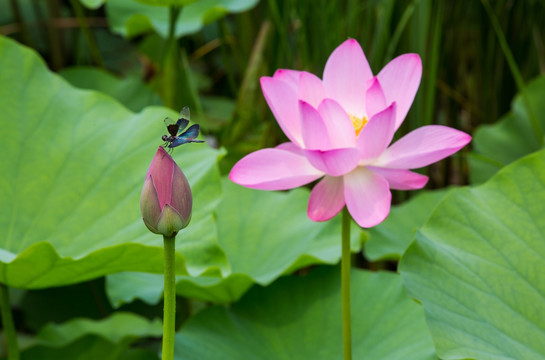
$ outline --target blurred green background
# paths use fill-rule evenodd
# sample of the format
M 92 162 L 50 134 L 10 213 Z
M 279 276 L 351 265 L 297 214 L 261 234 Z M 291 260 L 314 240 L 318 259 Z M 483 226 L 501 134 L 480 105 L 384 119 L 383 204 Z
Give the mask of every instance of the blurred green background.
M 224 176 L 241 157 L 260 148 L 273 146 L 286 140 L 260 92 L 259 77 L 272 75 L 279 68 L 306 70 L 321 76 L 328 55 L 347 38 L 356 38 L 361 45 L 375 74 L 389 61 L 402 53 L 419 53 L 423 63 L 422 81 L 413 105 L 396 138 L 424 124 L 444 124 L 472 134 L 475 140 L 459 153 L 422 170 L 430 179 L 424 194 L 395 192 L 394 203 L 401 204 L 380 227 L 370 230 L 364 256 L 357 256 L 357 267 L 375 269 L 396 269 L 397 261 L 444 192 L 427 190 L 484 182 L 503 166 L 543 146 L 545 79 L 545 2 L 537 0 L 460 1 L 404 0 L 334 1 L 240 0 L 0 0 L 0 33 L 37 51 L 51 69 L 76 87 L 97 90 L 110 96 L 136 114 L 149 105 L 163 105 L 175 111 L 190 105 L 192 121 L 199 123 L 209 145 L 222 150 L 209 155 L 209 163 L 220 162 L 220 172 Z M 79 325 L 82 333 L 106 333 L 117 320 L 125 324 L 122 337 L 105 345 L 104 338 L 79 338 L 76 331 L 62 354 L 80 354 L 82 349 L 102 348 L 99 353 L 116 353 L 110 358 L 155 359 L 160 328 L 152 319 L 161 316 L 160 288 L 145 292 L 158 284 L 156 277 L 109 277 L 106 285 L 103 277 L 73 285 L 39 290 L 15 290 L 11 292 L 17 329 L 26 335 L 46 331 L 40 340 L 22 338 L 23 347 L 34 346 L 25 356 L 55 359 L 56 352 L 43 349 L 60 345 L 47 336 L 47 324 L 78 318 L 101 319 L 116 313 L 96 331 L 88 324 Z M 234 210 L 243 200 L 250 204 L 293 204 L 292 209 L 303 217 L 308 194 L 297 190 L 287 195 L 246 193 L 223 182 L 226 199 L 216 210 L 220 195 L 207 189 L 212 200 L 206 209 L 209 222 L 219 224 L 220 277 L 241 266 L 239 277 L 226 277 L 237 292 L 214 293 L 208 282 L 191 289 L 191 279 L 179 280 L 178 294 L 228 302 L 242 295 L 254 283 L 267 284 L 286 274 L 313 263 L 335 263 L 339 260 L 333 248 L 338 224 L 306 224 L 287 229 L 283 240 L 290 244 L 293 234 L 308 234 L 328 240 L 316 246 L 309 235 L 309 246 L 259 273 L 244 267 L 248 253 L 238 249 L 236 227 L 249 227 L 245 221 L 260 212 L 248 210 L 239 226 Z M 179 324 L 215 301 L 203 302 L 180 296 L 178 303 Z M 400 299 L 399 308 L 410 307 L 400 281 L 387 276 L 387 281 Z M 240 308 L 250 308 L 263 289 L 256 286 Z M 142 315 L 148 323 L 139 318 L 121 319 L 119 310 Z M 414 306 L 418 327 L 427 332 L 420 309 Z M 219 176 L 213 171 L 199 176 L 202 183 L 213 176 L 219 190 Z M 362 272 L 359 276 L 374 287 L 377 280 Z M 179 342 L 186 345 L 192 341 L 191 333 L 180 336 Z M 276 238 L 267 239 L 267 232 L 260 235 L 275 250 Z M 271 296 L 281 299 L 283 289 L 278 284 Z M 116 285 L 121 294 L 106 293 L 105 288 Z M 198 334 L 199 322 L 191 319 L 189 323 Z M 195 160 L 191 171 L 199 173 L 199 162 Z M 432 347 L 427 338 L 423 339 L 425 351 Z M 136 340 L 138 351 L 126 348 Z M 335 273 L 322 270 L 328 279 Z M 259 216 L 255 223 L 270 220 Z M 303 223 L 293 214 L 293 223 Z M 361 250 L 354 239 L 354 251 Z M 200 319 L 207 325 L 207 314 Z M 145 329 L 133 334 L 133 328 Z

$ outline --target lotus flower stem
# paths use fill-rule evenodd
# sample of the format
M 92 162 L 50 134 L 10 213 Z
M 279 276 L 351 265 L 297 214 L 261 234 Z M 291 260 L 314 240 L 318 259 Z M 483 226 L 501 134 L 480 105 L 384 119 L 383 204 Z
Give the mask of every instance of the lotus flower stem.
M 9 298 L 8 288 L 4 284 L 0 284 L 0 307 L 2 319 L 2 323 L 4 331 L 8 355 L 8 360 L 19 360 L 20 358 L 17 336 L 14 325 Z
M 172 237 L 163 236 L 164 242 L 164 304 L 163 327 L 162 360 L 174 360 L 175 328 L 176 293 L 175 280 L 175 235 L 171 236 Z
M 341 270 L 341 282 L 342 304 L 342 320 L 343 338 L 344 360 L 352 360 L 351 331 L 351 316 L 350 293 L 350 278 L 351 262 L 350 239 L 350 223 L 351 217 L 346 207 L 343 208 L 342 215 L 342 247 Z
M 106 67 L 96 40 L 93 35 L 92 31 L 90 29 L 86 19 L 84 11 L 81 4 L 80 4 L 79 0 L 70 0 L 71 6 L 76 16 L 77 21 L 80 28 L 87 44 L 90 54 L 93 60 L 97 65 L 103 69 L 106 69 Z
M 162 82 L 160 81 L 163 85 L 163 98 L 165 105 L 172 108 L 175 107 L 176 91 L 176 83 L 178 80 L 177 73 L 178 75 L 178 67 L 180 66 L 179 57 L 180 56 L 175 32 L 176 23 L 182 7 L 172 5 L 169 9 L 169 30 L 161 62 Z

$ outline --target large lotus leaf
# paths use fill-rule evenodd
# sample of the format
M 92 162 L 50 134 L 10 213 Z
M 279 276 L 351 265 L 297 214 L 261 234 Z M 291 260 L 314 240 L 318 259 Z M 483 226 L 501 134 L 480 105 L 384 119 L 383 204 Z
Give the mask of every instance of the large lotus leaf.
M 76 90 L 58 76 L 50 72 L 35 53 L 6 38 L 0 37 L 0 152 L 4 155 L 0 165 L 0 248 L 0 281 L 14 287 L 37 288 L 73 283 L 115 272 L 132 270 L 162 273 L 162 238 L 149 232 L 142 222 L 139 207 L 139 198 L 145 174 L 164 131 L 163 117 L 177 115 L 162 107 L 148 108 L 136 115 L 110 98 L 97 92 Z M 202 143 L 180 149 L 176 158 L 186 174 L 194 192 L 194 212 L 192 222 L 177 239 L 177 272 L 181 274 L 199 274 L 207 270 L 217 272 L 227 266 L 226 259 L 216 240 L 215 223 L 211 213 L 221 195 L 217 159 L 222 153 Z
M 399 259 L 413 240 L 417 229 L 422 226 L 429 216 L 436 205 L 442 198 L 445 194 L 447 190 L 440 190 L 436 191 L 426 191 L 418 194 L 406 202 L 400 205 L 392 207 L 390 213 L 385 221 L 378 225 L 368 230 L 369 239 L 365 244 L 365 257 L 372 261 L 383 260 L 395 260 Z
M 138 352 L 139 356 L 135 354 L 128 356 L 127 348 L 132 343 L 142 337 L 160 337 L 162 333 L 162 323 L 158 319 L 151 321 L 135 314 L 120 312 L 102 320 L 74 319 L 62 324 L 49 324 L 42 329 L 33 340 L 31 348 L 23 352 L 23 359 L 70 359 L 74 358 L 83 359 L 138 359 L 157 358 L 147 352 Z
M 474 150 L 469 159 L 471 180 L 473 184 L 482 183 L 488 179 L 502 167 L 522 157 L 538 150 L 542 147 L 537 138 L 532 126 L 531 117 L 528 111 L 529 107 L 543 131 L 545 131 L 545 103 L 543 99 L 545 95 L 545 76 L 541 76 L 527 84 L 525 91 L 528 107 L 520 93 L 516 96 L 512 105 L 512 112 L 506 115 L 493 125 L 481 125 L 474 134 L 472 143 Z
M 137 77 L 131 76 L 121 79 L 101 69 L 89 67 L 72 67 L 74 68 L 63 69 L 59 74 L 76 87 L 85 89 L 96 90 L 111 96 L 132 111 L 137 112 L 150 105 L 162 105 L 160 97 L 149 88 Z
M 134 0 L 145 4 L 146 4 L 158 6 L 185 6 L 200 0 Z
M 123 272 L 111 275 L 108 275 L 106 279 L 106 292 L 109 300 L 112 305 L 117 308 L 126 303 L 130 303 L 134 300 L 139 299 L 148 304 L 153 305 L 157 304 L 162 298 L 164 290 L 164 284 L 162 275 L 146 273 L 126 272 Z
M 93 335 L 87 335 L 66 346 L 58 348 L 54 348 L 45 346 L 35 346 L 21 353 L 21 360 L 53 360 L 66 359 L 89 360 L 159 360 L 158 355 L 150 349 L 138 348 L 131 348 L 129 344 L 123 343 L 112 343 L 101 337 Z
M 215 302 L 227 302 L 236 301 L 254 282 L 266 286 L 282 275 L 312 264 L 324 263 L 331 264 L 339 262 L 341 250 L 341 220 L 339 215 L 331 221 L 319 223 L 310 221 L 307 215 L 307 208 L 309 193 L 308 189 L 296 189 L 289 192 L 268 192 L 243 188 L 227 180 L 223 182 L 224 195 L 215 213 L 218 226 L 218 239 L 229 260 L 232 272 L 225 278 L 208 276 L 192 277 L 179 276 L 177 284 L 178 294 Z M 124 274 L 107 276 L 107 293 L 113 305 L 118 306 L 135 298 L 154 301 L 158 300 L 162 291 L 161 278 L 154 280 L 147 274 Z M 351 245 L 354 252 L 361 250 L 360 229 L 353 223 Z
M 80 0 L 80 2 L 88 8 L 93 9 L 97 9 L 104 4 L 107 0 Z
M 107 14 L 111 30 L 116 33 L 126 37 L 132 37 L 153 30 L 163 37 L 167 37 L 169 30 L 169 7 L 156 6 L 140 3 L 133 0 L 111 0 L 106 3 Z M 176 23 L 175 30 L 175 36 L 179 37 L 200 31 L 204 25 L 211 23 L 228 14 L 242 12 L 248 10 L 257 4 L 258 0 L 200 0 L 183 7 Z
M 443 359 L 545 359 L 545 264 L 545 150 L 528 156 L 503 169 L 485 184 L 475 188 L 462 188 L 451 191 L 436 208 L 428 221 L 417 234 L 417 238 L 402 258 L 400 269 L 411 296 L 422 302 L 438 354 Z
M 208 308 L 188 320 L 176 337 L 176 359 L 220 359 L 224 360 L 261 359 L 269 360 L 342 359 L 341 301 L 340 292 L 340 274 L 337 267 L 324 267 L 315 269 L 307 276 L 291 276 L 283 278 L 266 288 L 254 287 L 237 303 L 228 308 L 219 306 Z M 351 281 L 353 359 L 394 360 L 422 360 L 435 358 L 433 345 L 425 323 L 421 307 L 406 297 L 400 276 L 392 273 L 353 270 Z
M 100 336 L 108 340 L 113 343 L 119 343 L 127 338 L 152 337 L 158 337 L 162 335 L 162 322 L 158 319 L 151 321 L 138 315 L 126 312 L 118 312 L 105 319 L 100 320 L 80 319 L 82 318 L 74 319 L 62 324 L 50 324 L 45 326 L 37 335 L 35 339 L 36 344 L 44 345 L 54 347 L 58 347 L 66 345 L 82 337 L 90 334 Z
M 162 6 L 184 6 L 199 0 L 134 0 L 139 2 L 151 5 Z M 96 9 L 106 2 L 108 0 L 80 0 L 85 6 L 92 9 Z

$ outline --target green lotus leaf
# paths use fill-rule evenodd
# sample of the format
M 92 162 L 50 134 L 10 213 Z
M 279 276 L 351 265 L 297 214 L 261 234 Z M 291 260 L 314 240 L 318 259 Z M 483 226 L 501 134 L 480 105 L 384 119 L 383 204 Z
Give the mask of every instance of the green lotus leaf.
M 124 312 L 118 312 L 105 319 L 99 320 L 95 320 L 76 318 L 62 324 L 50 324 L 45 326 L 37 335 L 35 339 L 36 344 L 58 347 L 64 346 L 83 336 L 91 334 L 96 335 L 108 340 L 113 343 L 119 343 L 128 337 L 133 338 L 146 337 L 150 336 L 159 338 L 162 334 L 162 322 L 158 319 L 151 321 L 135 314 Z
M 123 312 L 118 312 L 105 319 L 95 320 L 76 318 L 62 324 L 47 324 L 32 340 L 31 346 L 22 353 L 22 359 L 56 359 L 63 358 L 94 359 L 98 358 L 105 359 L 156 359 L 157 357 L 148 351 L 130 351 L 127 347 L 136 340 L 143 337 L 160 337 L 162 333 L 162 322 L 158 319 L 151 321 L 135 314 Z
M 200 0 L 134 0 L 141 3 L 150 5 L 159 6 L 185 6 Z
M 437 191 L 428 191 L 422 192 L 416 195 L 408 201 L 400 205 L 392 207 L 390 213 L 384 222 L 372 228 L 368 229 L 369 239 L 365 245 L 365 255 L 368 259 L 373 261 L 382 260 L 395 260 L 399 259 L 413 240 L 417 229 L 424 224 L 427 219 L 438 202 L 442 199 L 447 190 L 439 190 Z
M 138 271 L 162 273 L 162 238 L 150 233 L 142 222 L 139 207 L 139 197 L 146 172 L 165 131 L 163 121 L 165 116 L 176 117 L 176 113 L 161 107 L 150 107 L 137 114 L 131 112 L 109 97 L 97 92 L 77 90 L 48 70 L 37 54 L 4 37 L 0 37 L 0 147 L 3 159 L 0 163 L 0 230 L 0 282 L 16 287 L 39 288 L 69 284 L 120 271 Z M 177 148 L 175 158 L 185 173 L 193 189 L 194 207 L 192 222 L 177 239 L 177 273 L 182 274 L 220 273 L 229 270 L 225 255 L 217 243 L 215 223 L 211 213 L 222 195 L 217 162 L 224 152 L 212 149 L 205 144 Z
M 497 122 L 491 125 L 481 125 L 474 134 L 472 143 L 474 150 L 469 159 L 471 180 L 473 184 L 481 183 L 487 180 L 501 168 L 522 157 L 539 150 L 542 146 L 538 141 L 532 125 L 531 117 L 527 108 L 531 108 L 534 116 L 542 131 L 545 131 L 545 103 L 543 99 L 545 95 L 545 76 L 541 76 L 527 84 L 525 91 L 528 106 L 520 93 L 515 98 L 512 105 L 512 111 L 503 117 Z M 545 139 L 538 139 L 544 142 Z
M 146 273 L 123 272 L 107 276 L 106 281 L 106 292 L 111 304 L 116 308 L 126 303 L 130 303 L 136 299 L 139 299 L 148 304 L 153 305 L 157 304 L 162 298 L 164 290 L 164 285 L 163 276 L 161 275 Z
M 132 348 L 130 343 L 126 342 L 114 344 L 103 338 L 93 335 L 87 335 L 64 347 L 59 348 L 55 348 L 44 346 L 36 346 L 21 353 L 21 360 L 56 360 L 63 359 L 94 360 L 98 359 L 105 360 L 159 360 L 158 355 L 150 349 L 138 348 Z
M 176 336 L 176 359 L 216 359 L 220 353 L 223 360 L 256 359 L 299 359 L 342 359 L 342 348 L 340 274 L 337 267 L 321 267 L 312 270 L 307 276 L 291 276 L 280 279 L 266 288 L 254 287 L 238 302 L 229 307 L 217 306 L 206 309 L 189 319 Z M 354 359 L 392 360 L 435 359 L 435 352 L 424 319 L 422 308 L 406 297 L 400 276 L 393 273 L 354 270 L 351 275 L 352 341 Z
M 107 0 L 79 0 L 83 5 L 90 9 L 97 9 L 104 4 Z
M 111 0 L 106 3 L 107 14 L 111 30 L 114 32 L 125 37 L 132 37 L 153 30 L 166 39 L 169 29 L 169 8 L 162 6 L 154 6 L 182 0 L 145 0 L 146 4 L 129 0 Z M 250 9 L 257 4 L 258 0 L 200 0 L 183 7 L 176 23 L 175 30 L 175 36 L 179 37 L 200 31 L 204 25 L 211 23 L 228 14 L 242 12 Z M 150 5 L 153 1 L 154 5 Z
M 213 302 L 231 302 L 236 300 L 255 283 L 266 286 L 283 275 L 312 264 L 335 264 L 341 259 L 341 219 L 339 215 L 331 221 L 318 223 L 308 219 L 307 210 L 309 190 L 301 188 L 286 192 L 270 192 L 247 189 L 226 180 L 223 183 L 224 195 L 215 212 L 218 226 L 218 239 L 229 260 L 231 271 L 227 277 L 209 276 L 190 277 L 180 276 L 177 280 L 177 290 L 178 294 Z M 159 299 L 162 291 L 162 281 L 160 277 L 153 280 L 146 274 L 115 274 L 107 277 L 107 290 L 110 300 L 115 307 L 136 298 L 151 300 Z M 361 249 L 360 228 L 352 223 L 352 251 L 356 252 Z M 156 296 L 150 296 L 155 291 Z
M 545 162 L 545 149 L 526 157 L 504 168 L 483 185 L 473 188 L 461 188 L 449 192 L 417 234 L 416 241 L 409 247 L 400 264 L 400 270 L 411 296 L 420 301 L 423 305 L 439 357 L 443 359 L 545 359 L 545 290 Z

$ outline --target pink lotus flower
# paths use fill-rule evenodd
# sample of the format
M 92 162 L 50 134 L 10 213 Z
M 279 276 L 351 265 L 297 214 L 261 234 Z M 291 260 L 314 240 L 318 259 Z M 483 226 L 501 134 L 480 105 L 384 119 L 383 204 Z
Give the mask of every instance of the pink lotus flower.
M 307 214 L 312 221 L 323 221 L 331 219 L 346 205 L 352 217 L 361 227 L 371 227 L 383 221 L 390 211 L 391 199 L 390 189 L 407 190 L 423 188 L 427 182 L 427 177 L 408 170 L 426 166 L 455 153 L 472 139 L 468 134 L 445 126 L 431 125 L 416 129 L 389 146 L 396 131 L 403 121 L 412 103 L 419 85 L 422 71 L 421 60 L 417 54 L 406 54 L 393 59 L 375 77 L 359 44 L 351 38 L 339 46 L 330 56 L 324 69 L 323 80 L 306 71 L 278 70 L 273 77 L 261 77 L 261 86 L 267 102 L 280 126 L 290 141 L 273 148 L 262 149 L 246 156 L 232 168 L 229 177 L 232 181 L 246 187 L 265 190 L 282 190 L 294 188 L 322 178 L 311 191 Z
M 170 237 L 174 235 L 180 230 L 186 227 L 191 219 L 192 207 L 192 193 L 187 179 L 181 170 L 169 154 L 161 147 L 159 147 L 152 161 L 147 173 L 141 195 L 140 204 L 143 220 L 148 229 L 154 233 Z

